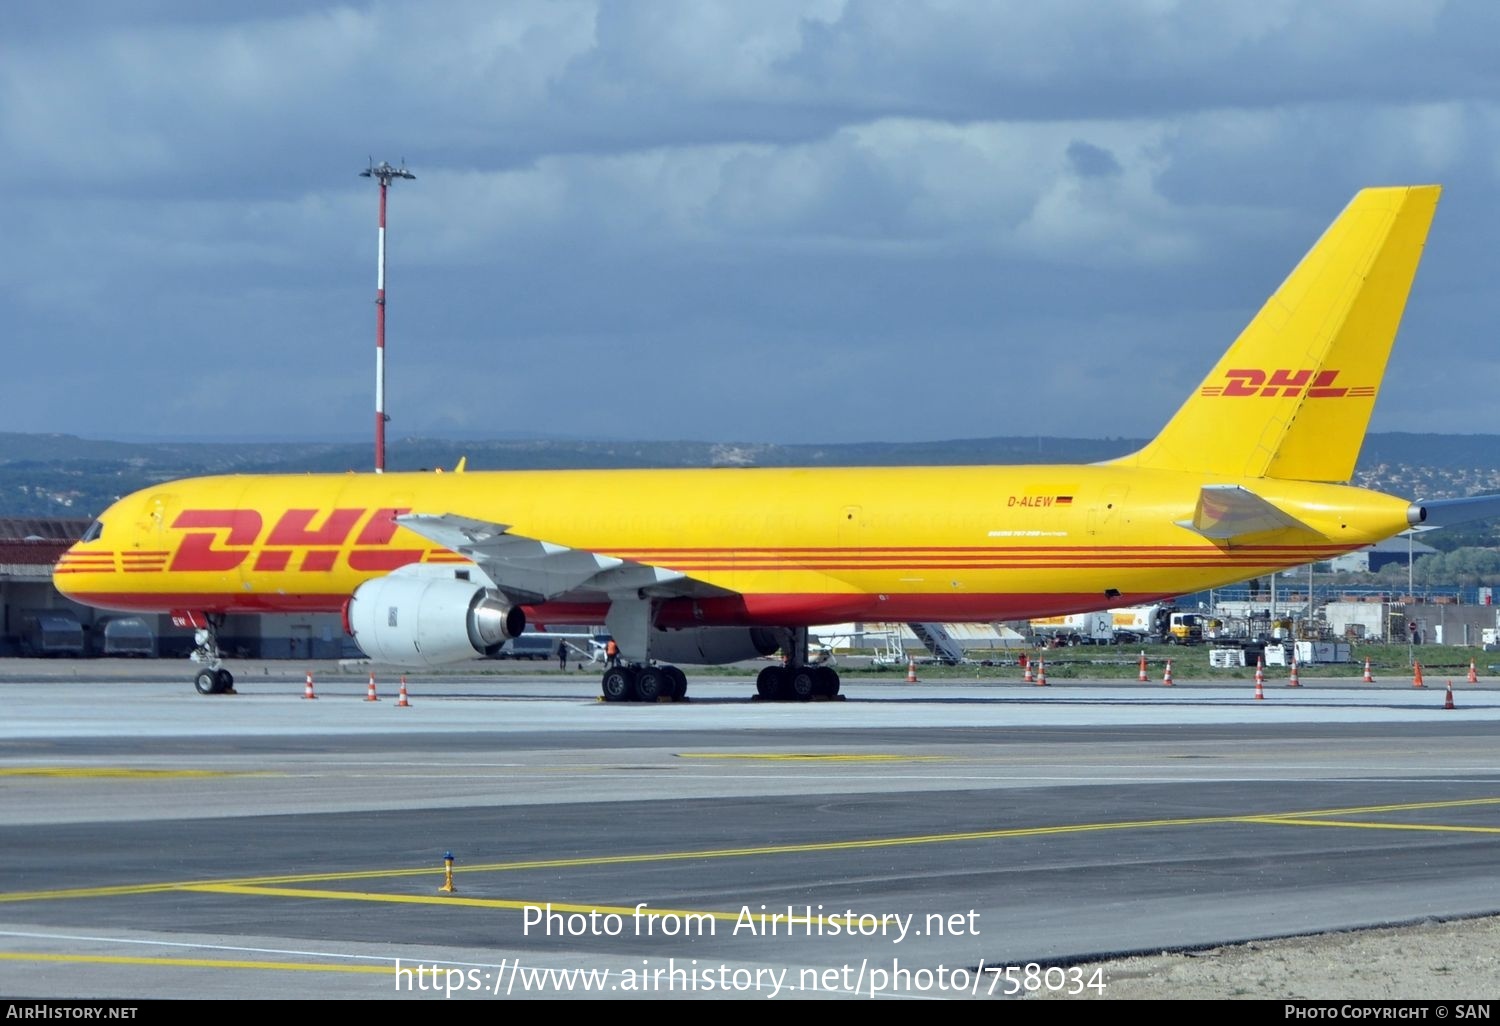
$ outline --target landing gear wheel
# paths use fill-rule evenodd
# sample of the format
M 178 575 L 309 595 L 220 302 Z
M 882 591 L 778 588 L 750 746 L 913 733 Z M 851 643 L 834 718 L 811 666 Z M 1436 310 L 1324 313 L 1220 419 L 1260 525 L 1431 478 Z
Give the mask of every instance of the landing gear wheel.
M 686 697 L 687 687 L 687 679 L 685 673 L 676 666 L 667 666 L 663 668 L 671 680 L 673 686 L 671 696 L 672 700 L 682 700 Z
M 207 695 L 221 694 L 225 688 L 220 675 L 221 671 L 210 669 L 203 669 L 198 672 L 195 678 L 195 688 L 200 694 Z
M 815 667 L 814 678 L 815 694 L 821 697 L 833 697 L 838 694 L 840 686 L 840 679 L 836 671 L 829 667 Z
M 673 689 L 668 676 L 660 667 L 644 667 L 637 675 L 635 683 L 637 697 L 642 701 L 649 702 L 656 702 L 659 698 L 669 696 Z
M 811 668 L 802 668 L 792 672 L 789 685 L 791 697 L 799 701 L 809 701 L 817 692 L 816 671 Z
M 602 680 L 602 693 L 605 701 L 629 701 L 634 699 L 636 693 L 634 676 L 629 669 L 622 667 L 613 667 L 605 671 Z
M 756 685 L 758 697 L 765 700 L 774 700 L 781 697 L 782 682 L 785 674 L 783 668 L 771 666 L 763 668 L 758 675 Z
M 222 668 L 216 671 L 219 687 L 219 693 L 234 693 L 234 678 L 231 672 Z

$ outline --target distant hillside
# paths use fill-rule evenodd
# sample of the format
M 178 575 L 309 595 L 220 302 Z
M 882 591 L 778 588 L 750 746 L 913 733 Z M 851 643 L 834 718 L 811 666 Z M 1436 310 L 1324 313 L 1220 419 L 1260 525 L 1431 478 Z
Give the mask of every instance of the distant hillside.
M 719 442 L 458 441 L 435 439 L 402 439 L 389 442 L 387 465 L 391 471 L 451 467 L 464 457 L 470 469 L 563 469 L 633 467 L 786 466 L 1089 463 L 1125 455 L 1144 443 L 1144 439 L 1080 439 L 1031 436 L 907 443 L 880 442 L 808 445 Z M 69 435 L 0 433 L 0 516 L 94 516 L 120 495 L 167 480 L 206 474 L 369 470 L 373 458 L 370 443 L 146 443 L 91 440 Z M 1356 475 L 1357 484 L 1414 497 L 1431 498 L 1500 491 L 1500 435 L 1372 434 L 1367 440 Z

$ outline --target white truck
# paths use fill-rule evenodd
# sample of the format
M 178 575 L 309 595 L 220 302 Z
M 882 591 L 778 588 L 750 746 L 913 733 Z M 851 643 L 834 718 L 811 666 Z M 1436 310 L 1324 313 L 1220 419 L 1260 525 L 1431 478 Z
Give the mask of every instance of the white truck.
M 1067 645 L 1088 644 L 1112 644 L 1117 640 L 1110 611 L 1096 611 L 1033 619 L 1029 623 L 1033 635 L 1048 642 Z

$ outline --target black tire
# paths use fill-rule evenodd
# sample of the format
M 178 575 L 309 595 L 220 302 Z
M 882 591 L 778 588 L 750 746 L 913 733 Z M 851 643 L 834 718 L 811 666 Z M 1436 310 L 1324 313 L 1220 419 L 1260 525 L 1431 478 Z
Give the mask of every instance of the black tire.
M 219 672 L 211 669 L 204 669 L 199 671 L 195 677 L 194 684 L 198 693 L 205 695 L 212 695 L 222 693 L 223 687 Z
M 670 696 L 672 689 L 669 677 L 658 667 L 645 667 L 637 674 L 635 684 L 637 698 L 642 701 L 649 702 L 655 702 L 660 698 Z
M 603 697 L 607 701 L 629 701 L 634 700 L 636 693 L 634 676 L 626 667 L 613 667 L 605 671 L 601 685 Z
M 788 685 L 791 698 L 801 701 L 807 701 L 814 697 L 817 692 L 817 675 L 815 670 L 811 668 L 801 668 L 791 673 Z
M 837 673 L 830 667 L 816 667 L 814 673 L 815 693 L 821 697 L 833 697 L 838 694 L 840 686 L 840 679 Z
M 219 693 L 233 693 L 234 678 L 231 672 L 222 668 L 217 671 L 219 686 Z
M 757 677 L 756 687 L 758 696 L 765 700 L 775 700 L 782 697 L 781 693 L 786 671 L 780 667 L 770 666 L 762 669 Z
M 673 687 L 671 696 L 672 700 L 681 700 L 686 697 L 687 689 L 687 679 L 685 673 L 676 666 L 668 666 L 663 668 L 671 680 Z

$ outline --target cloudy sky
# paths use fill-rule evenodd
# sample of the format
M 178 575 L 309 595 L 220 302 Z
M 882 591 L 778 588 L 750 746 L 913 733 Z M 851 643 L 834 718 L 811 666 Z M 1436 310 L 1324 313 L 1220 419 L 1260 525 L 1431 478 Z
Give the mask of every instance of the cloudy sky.
M 928 440 L 1006 435 L 1146 437 L 1160 426 L 1355 191 L 1367 185 L 1439 182 L 1446 188 L 1371 429 L 1500 432 L 1500 58 L 1500 6 L 1487 0 L 1053 0 L 723 0 L 584 0 L 218 4 L 184 0 L 8 0 L 0 6 L 0 347 L 0 430 L 120 438 L 363 438 L 373 433 L 378 186 L 358 174 L 372 161 L 405 162 L 417 179 L 392 185 L 388 218 L 387 402 L 391 434 L 799 442 Z

